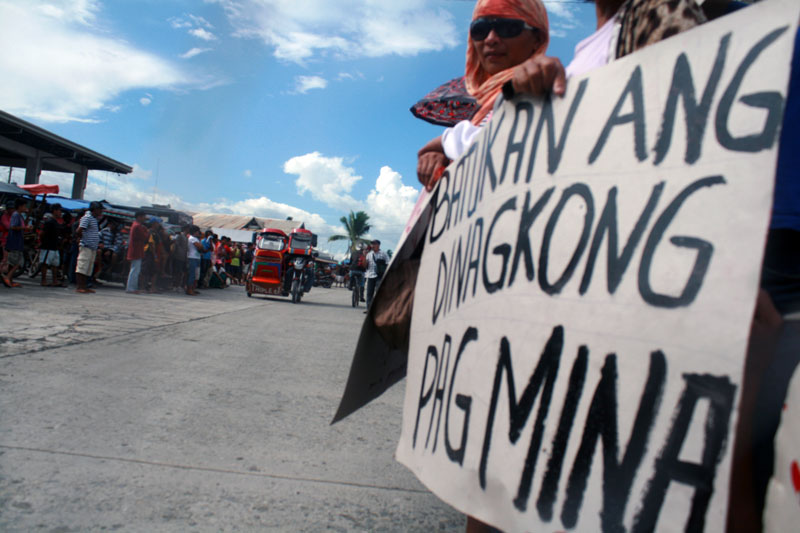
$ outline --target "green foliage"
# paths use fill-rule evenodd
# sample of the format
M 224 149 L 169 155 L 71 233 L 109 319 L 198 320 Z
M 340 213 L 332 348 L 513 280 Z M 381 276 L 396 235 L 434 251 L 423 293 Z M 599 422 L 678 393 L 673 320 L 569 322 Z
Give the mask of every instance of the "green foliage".
M 351 211 L 348 216 L 342 216 L 340 219 L 345 229 L 345 233 L 330 236 L 328 241 L 335 241 L 346 240 L 350 242 L 349 251 L 354 251 L 357 245 L 363 243 L 368 243 L 368 241 L 362 237 L 368 233 L 371 227 L 368 222 L 369 216 L 366 212 L 362 211 L 356 212 Z

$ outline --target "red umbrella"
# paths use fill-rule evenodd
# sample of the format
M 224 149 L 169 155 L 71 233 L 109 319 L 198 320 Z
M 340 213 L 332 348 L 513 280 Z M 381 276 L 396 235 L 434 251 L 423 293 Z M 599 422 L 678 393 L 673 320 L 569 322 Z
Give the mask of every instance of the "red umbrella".
M 470 119 L 477 108 L 477 102 L 466 90 L 463 76 L 451 80 L 435 89 L 429 93 L 410 108 L 411 113 L 418 118 L 437 125 L 452 126 L 461 121 Z

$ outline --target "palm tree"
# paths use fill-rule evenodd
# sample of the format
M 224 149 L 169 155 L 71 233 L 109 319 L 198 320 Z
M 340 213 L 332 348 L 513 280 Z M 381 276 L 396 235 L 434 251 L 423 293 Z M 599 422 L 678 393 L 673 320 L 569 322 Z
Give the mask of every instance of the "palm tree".
M 340 219 L 346 231 L 346 234 L 339 234 L 330 236 L 329 241 L 347 240 L 350 242 L 349 249 L 352 253 L 359 243 L 366 242 L 363 236 L 368 233 L 371 227 L 368 222 L 369 215 L 363 211 L 353 212 L 351 210 L 348 216 L 342 216 Z

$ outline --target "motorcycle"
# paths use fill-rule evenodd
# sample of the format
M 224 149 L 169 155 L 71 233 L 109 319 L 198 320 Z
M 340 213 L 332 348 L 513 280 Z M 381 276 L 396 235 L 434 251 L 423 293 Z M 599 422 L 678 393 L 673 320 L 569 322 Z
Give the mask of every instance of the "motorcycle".
M 296 256 L 288 262 L 290 268 L 287 272 L 287 277 L 291 278 L 289 285 L 289 293 L 293 303 L 299 303 L 304 293 L 309 291 L 313 282 L 313 259 L 305 256 Z
M 324 288 L 331 288 L 334 280 L 330 267 L 325 267 L 317 270 L 314 281 L 314 286 L 320 286 Z

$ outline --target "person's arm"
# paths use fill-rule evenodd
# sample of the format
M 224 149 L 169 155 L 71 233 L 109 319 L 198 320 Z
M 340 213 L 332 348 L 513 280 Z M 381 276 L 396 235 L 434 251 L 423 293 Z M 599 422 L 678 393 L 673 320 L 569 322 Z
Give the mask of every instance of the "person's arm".
M 447 166 L 449 160 L 444 153 L 441 136 L 431 140 L 418 151 L 418 161 L 417 172 L 419 181 L 427 190 L 431 190 L 436 181 L 432 179 L 437 168 Z
M 84 228 L 88 225 L 88 223 L 85 218 L 81 218 L 76 229 L 75 235 L 76 241 L 80 242 L 82 238 Z

